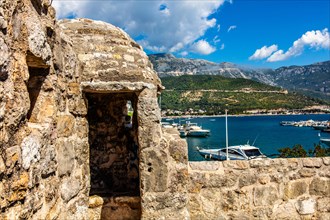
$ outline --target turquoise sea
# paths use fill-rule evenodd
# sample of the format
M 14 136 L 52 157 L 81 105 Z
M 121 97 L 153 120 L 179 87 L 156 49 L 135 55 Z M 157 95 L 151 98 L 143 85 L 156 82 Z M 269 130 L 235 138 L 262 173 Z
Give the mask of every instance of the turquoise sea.
M 319 135 L 322 137 L 330 138 L 330 134 L 328 133 L 318 131 L 310 127 L 304 127 L 282 126 L 278 123 L 282 121 L 294 121 L 317 120 L 319 121 L 330 120 L 330 114 L 311 114 L 309 115 L 292 115 L 260 116 L 228 116 L 228 126 L 229 146 L 232 145 L 244 144 L 248 142 L 252 145 L 259 147 L 264 154 L 269 155 L 276 154 L 278 153 L 277 149 L 285 147 L 292 147 L 296 144 L 301 144 L 306 150 L 313 149 L 314 144 L 318 144 L 320 139 Z M 188 120 L 197 123 L 205 129 L 211 129 L 211 136 L 204 138 L 199 138 L 189 137 L 185 138 L 188 144 L 188 151 L 189 161 L 201 161 L 205 159 L 196 151 L 196 146 L 207 148 L 220 148 L 225 147 L 225 117 L 198 117 L 190 119 L 178 118 L 166 121 L 172 123 L 174 122 L 183 124 Z

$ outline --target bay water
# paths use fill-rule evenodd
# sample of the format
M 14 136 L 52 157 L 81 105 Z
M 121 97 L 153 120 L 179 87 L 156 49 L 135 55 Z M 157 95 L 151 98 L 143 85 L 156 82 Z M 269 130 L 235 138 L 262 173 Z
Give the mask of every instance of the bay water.
M 314 148 L 314 144 L 318 144 L 321 137 L 330 138 L 330 134 L 316 130 L 311 127 L 305 127 L 283 126 L 279 125 L 281 121 L 305 121 L 310 120 L 321 121 L 330 120 L 330 114 L 310 114 L 308 115 L 277 115 L 255 116 L 228 116 L 228 134 L 229 146 L 249 143 L 259 148 L 266 155 L 278 154 L 278 149 L 285 147 L 292 147 L 297 144 L 302 145 L 306 151 Z M 225 117 L 222 116 L 218 117 L 199 117 L 187 119 L 188 118 L 178 118 L 171 120 L 166 120 L 171 123 L 175 122 L 183 124 L 189 121 L 193 123 L 197 123 L 204 129 L 211 129 L 211 135 L 205 138 L 191 137 L 186 137 L 188 145 L 188 153 L 189 161 L 200 161 L 205 160 L 197 151 L 197 146 L 199 147 L 212 149 L 213 148 L 221 148 L 225 147 Z

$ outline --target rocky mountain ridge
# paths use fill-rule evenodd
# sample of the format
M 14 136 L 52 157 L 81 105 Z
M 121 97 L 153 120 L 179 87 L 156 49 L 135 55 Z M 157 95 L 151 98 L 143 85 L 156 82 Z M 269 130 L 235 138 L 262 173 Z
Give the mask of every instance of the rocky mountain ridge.
M 266 77 L 264 74 L 272 70 L 269 69 L 254 69 L 239 67 L 238 65 L 228 62 L 216 63 L 205 60 L 199 59 L 195 59 L 177 58 L 171 54 L 153 54 L 148 56 L 153 65 L 160 78 L 161 77 L 173 76 L 190 75 L 219 75 L 230 78 L 238 78 L 251 79 L 271 85 L 275 85 L 268 75 Z
M 154 54 L 149 56 L 150 61 L 153 63 L 154 68 L 160 77 L 188 75 L 219 75 L 230 78 L 240 78 L 249 79 L 274 86 L 278 86 L 283 88 L 300 92 L 315 97 L 330 100 L 330 61 L 320 62 L 314 64 L 303 66 L 294 66 L 282 67 L 275 69 L 265 69 L 249 68 L 237 65 L 229 62 L 217 63 L 199 59 L 195 59 L 177 58 L 171 54 Z

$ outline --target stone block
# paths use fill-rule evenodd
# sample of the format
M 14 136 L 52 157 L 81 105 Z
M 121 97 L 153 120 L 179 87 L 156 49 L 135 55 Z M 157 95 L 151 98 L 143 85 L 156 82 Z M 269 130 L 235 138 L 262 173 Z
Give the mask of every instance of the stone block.
M 226 168 L 231 168 L 239 170 L 244 170 L 249 168 L 250 167 L 249 162 L 250 161 L 246 161 L 237 160 L 233 161 L 223 161 L 223 166 Z
M 187 146 L 187 142 L 179 138 L 180 139 L 175 139 L 170 141 L 169 146 L 169 152 L 171 157 L 177 162 L 187 164 L 188 162 L 188 154 L 187 150 L 188 150 Z
M 289 202 L 288 203 L 284 203 L 279 205 L 275 205 L 273 209 L 273 212 L 270 218 L 271 219 L 275 219 L 292 220 L 301 220 L 301 218 L 296 209 L 293 203 Z
M 209 187 L 220 187 L 218 188 L 225 187 L 236 187 L 238 179 L 239 179 L 239 175 L 238 175 L 235 173 L 226 174 L 210 173 L 208 178 L 203 181 L 207 182 L 204 184 Z
M 330 198 L 328 197 L 322 197 L 324 198 L 319 198 L 317 201 L 317 210 L 321 212 L 326 212 L 330 213 Z
M 265 160 L 251 160 L 249 161 L 251 169 L 252 168 L 265 168 L 271 166 L 272 161 L 271 159 L 267 159 Z
M 258 180 L 259 183 L 264 185 L 270 182 L 271 178 L 269 175 L 265 174 L 261 174 L 257 176 Z
M 25 198 L 27 193 L 25 190 L 22 190 L 18 191 L 13 191 L 9 194 L 8 201 L 10 203 L 11 203 L 21 200 Z
M 124 54 L 123 58 L 125 59 L 123 60 L 130 62 L 134 62 L 135 61 L 134 56 L 128 54 Z
M 256 183 L 257 182 L 257 178 L 256 173 L 250 172 L 252 173 L 248 172 L 247 173 L 243 173 L 239 175 L 239 186 L 240 188 L 246 186 L 252 185 Z
M 216 171 L 220 169 L 222 170 L 222 174 L 223 172 L 223 167 L 222 162 L 214 161 L 206 161 L 208 162 L 202 161 L 198 161 L 200 162 L 189 162 L 189 166 L 192 170 L 201 171 Z
M 41 150 L 41 165 L 40 167 L 41 171 L 41 175 L 43 178 L 47 178 L 50 174 L 55 173 L 56 169 L 56 163 L 57 165 L 56 159 L 56 155 L 55 148 L 53 145 L 49 145 Z
M 253 219 L 269 219 L 270 215 L 271 217 L 272 211 L 272 207 L 261 207 L 259 208 L 253 209 L 252 213 Z M 252 217 L 248 218 L 251 219 L 251 218 Z
M 74 131 L 75 120 L 74 116 L 70 115 L 59 115 L 57 121 L 57 133 L 58 137 L 67 137 L 72 135 Z
M 52 122 L 53 118 L 52 116 L 53 116 L 56 110 L 56 106 L 54 97 L 45 97 L 41 103 L 41 105 L 37 115 L 37 121 L 40 122 Z
M 1 155 L 0 156 L 0 175 L 6 171 L 6 166 Z
M 12 169 L 16 164 L 20 162 L 21 158 L 21 151 L 20 146 L 17 145 L 6 149 L 5 154 L 6 152 L 6 164 L 7 168 Z
M 322 166 L 323 162 L 322 158 L 302 158 L 302 162 L 304 167 L 311 168 L 318 168 Z
M 284 189 L 284 193 L 285 199 L 294 199 L 308 192 L 308 182 L 307 182 L 303 180 L 297 180 L 295 181 L 291 181 L 286 184 Z
M 141 217 L 141 203 L 140 198 L 132 197 L 119 197 L 113 198 L 109 197 L 111 198 L 104 199 L 104 203 L 102 209 L 102 214 L 100 219 L 140 219 Z
M 77 117 L 76 120 L 75 130 L 75 134 L 80 138 L 84 138 L 88 137 L 88 129 L 89 131 L 88 127 L 88 125 L 89 127 L 87 119 L 83 117 Z
M 328 166 L 330 165 L 330 157 L 323 157 L 322 159 L 324 164 Z
M 299 200 L 295 203 L 295 206 L 299 214 L 304 215 L 314 214 L 316 210 L 316 201 L 314 199 L 310 198 L 311 199 Z
M 80 182 L 80 180 L 72 177 L 73 178 L 67 178 L 69 177 L 65 178 L 64 178 L 62 183 L 60 187 L 61 197 L 64 201 L 65 202 L 67 202 L 74 197 L 79 193 L 81 187 Z
M 309 189 L 310 196 L 311 195 L 321 196 L 325 196 L 329 197 L 330 195 L 330 179 L 328 178 L 314 178 L 311 183 Z
M 253 197 L 253 201 L 256 207 L 257 206 L 273 206 L 275 202 L 278 198 L 278 191 L 276 187 L 272 186 L 258 186 L 254 187 Z
M 162 156 L 158 155 L 157 151 L 150 151 L 146 152 L 142 152 L 141 155 L 143 155 L 141 158 L 142 161 L 145 161 L 143 166 L 145 167 L 144 174 L 141 174 L 141 175 L 142 187 L 141 185 L 142 190 L 153 192 L 165 192 L 168 188 L 168 178 L 169 172 L 168 167 Z
M 27 189 L 29 181 L 29 174 L 26 172 L 22 172 L 24 173 L 21 173 L 17 179 L 12 182 L 10 187 L 12 188 L 10 189 L 15 191 L 18 190 L 23 190 Z
M 195 172 L 190 172 L 189 175 L 190 178 L 189 179 L 188 191 L 191 193 L 199 193 L 201 189 L 206 187 L 206 182 L 208 182 L 206 178 L 206 174 L 205 173 Z M 209 182 L 209 185 L 213 184 Z M 216 183 L 218 183 L 217 181 Z
M 74 167 L 74 162 L 75 154 L 73 141 L 68 139 L 59 139 L 56 144 L 57 158 L 58 168 L 57 166 L 58 174 L 59 176 L 68 175 L 71 173 Z
M 304 168 L 300 170 L 299 169 L 299 173 L 301 177 L 311 177 L 315 175 L 316 174 L 316 170 L 314 169 Z
M 232 190 L 230 190 L 223 194 L 223 195 L 221 199 L 221 209 L 226 212 L 231 211 L 238 211 L 240 208 L 240 202 L 239 193 Z
M 29 169 L 29 168 L 31 164 L 40 160 L 40 155 L 41 141 L 39 136 L 37 135 L 32 134 L 24 138 L 21 144 L 22 156 L 22 165 L 24 169 Z
M 68 87 L 67 85 L 68 90 L 66 91 L 68 91 L 68 95 L 73 96 L 77 96 L 81 93 L 80 88 L 80 84 L 75 82 L 68 83 Z
M 322 213 L 318 213 L 317 216 L 317 220 L 329 220 L 330 218 L 330 212 L 324 212 Z
M 80 96 L 76 97 L 70 98 L 68 100 L 68 106 L 69 112 L 75 115 L 83 116 L 87 115 L 87 110 L 86 105 L 82 97 Z
M 104 202 L 104 199 L 103 201 L 102 197 L 95 195 L 91 196 L 89 198 L 89 208 L 91 208 L 102 207 L 102 206 Z

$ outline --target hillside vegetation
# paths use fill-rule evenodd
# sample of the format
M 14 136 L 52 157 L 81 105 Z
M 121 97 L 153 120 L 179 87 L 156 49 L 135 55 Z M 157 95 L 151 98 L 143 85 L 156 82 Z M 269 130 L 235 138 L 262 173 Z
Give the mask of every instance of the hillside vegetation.
M 268 109 L 266 110 L 283 108 L 288 109 L 300 109 L 307 106 L 324 104 L 322 101 L 293 93 L 289 93 L 285 90 L 250 80 L 240 78 L 236 79 L 219 76 L 203 75 L 185 75 L 181 76 L 162 78 L 162 83 L 166 89 L 162 92 L 161 99 L 161 106 L 162 110 L 170 109 L 173 110 L 185 111 L 192 108 L 195 111 L 201 110 L 205 111 L 205 114 L 218 114 L 223 113 L 226 107 L 233 114 L 243 113 L 248 110 L 261 109 Z
M 269 85 L 279 87 L 308 96 L 325 100 L 330 102 L 330 61 L 325 61 L 303 66 L 285 66 L 275 69 L 262 69 L 250 67 L 246 67 L 226 62 L 216 63 L 205 60 L 197 59 L 177 58 L 171 54 L 151 54 L 149 58 L 159 77 L 164 78 L 170 76 L 195 75 L 217 75 L 229 78 L 238 78 L 249 79 Z

